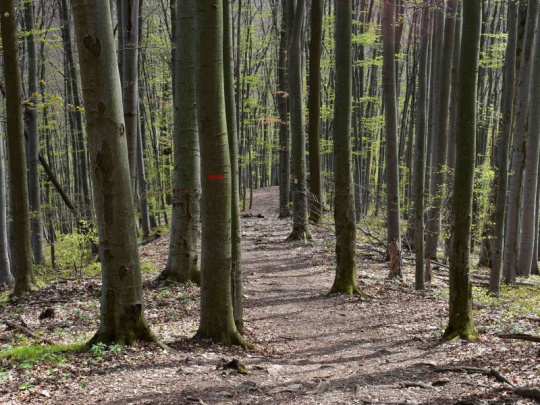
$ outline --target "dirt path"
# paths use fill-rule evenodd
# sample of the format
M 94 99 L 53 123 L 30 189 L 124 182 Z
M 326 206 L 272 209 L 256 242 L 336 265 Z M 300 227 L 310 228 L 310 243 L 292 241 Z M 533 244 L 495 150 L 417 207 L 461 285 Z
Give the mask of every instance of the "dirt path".
M 194 343 L 187 339 L 197 329 L 197 310 L 196 289 L 172 289 L 165 294 L 149 281 L 146 294 L 150 297 L 147 314 L 155 332 L 180 352 L 173 355 L 145 345 L 126 349 L 116 355 L 108 354 L 103 362 L 93 366 L 78 358 L 69 361 L 64 368 L 73 372 L 64 381 L 45 384 L 26 394 L 6 388 L 0 402 L 9 403 L 29 402 L 33 403 L 178 404 L 190 403 L 257 404 L 321 404 L 340 403 L 429 404 L 454 404 L 459 398 L 471 404 L 498 403 L 533 403 L 492 390 L 503 385 L 478 374 L 437 373 L 434 368 L 452 365 L 464 365 L 480 367 L 500 367 L 503 358 L 506 373 L 519 384 L 528 385 L 532 380 L 519 380 L 519 375 L 533 375 L 536 382 L 539 378 L 534 345 L 520 342 L 512 343 L 511 353 L 489 337 L 480 343 L 468 344 L 460 342 L 440 345 L 438 339 L 447 315 L 443 290 L 435 285 L 432 294 L 418 295 L 407 286 L 385 281 L 386 264 L 359 259 L 359 273 L 362 289 L 374 298 L 364 301 L 354 298 L 326 295 L 334 278 L 333 241 L 330 232 L 324 228 L 314 231 L 314 241 L 309 243 L 284 243 L 290 229 L 290 221 L 277 219 L 277 187 L 255 191 L 252 214 L 261 214 L 265 218 L 250 217 L 243 220 L 246 338 L 257 346 L 252 352 Z M 161 267 L 166 259 L 166 237 L 143 250 L 143 259 Z M 216 367 L 234 358 L 245 364 L 248 373 L 243 375 Z M 512 356 L 521 359 L 521 364 L 512 365 Z M 96 320 L 87 327 L 91 332 Z

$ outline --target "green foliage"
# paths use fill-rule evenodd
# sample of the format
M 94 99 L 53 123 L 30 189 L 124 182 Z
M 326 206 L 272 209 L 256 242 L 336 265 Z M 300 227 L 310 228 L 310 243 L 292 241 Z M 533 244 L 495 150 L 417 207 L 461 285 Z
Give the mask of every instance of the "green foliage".
M 3 350 L 0 354 L 0 363 L 7 362 L 12 365 L 19 365 L 23 368 L 31 368 L 33 364 L 38 362 L 59 363 L 64 361 L 64 354 L 71 353 L 76 353 L 83 352 L 86 347 L 84 343 L 73 343 L 71 344 L 62 344 L 46 346 L 38 345 L 24 345 Z

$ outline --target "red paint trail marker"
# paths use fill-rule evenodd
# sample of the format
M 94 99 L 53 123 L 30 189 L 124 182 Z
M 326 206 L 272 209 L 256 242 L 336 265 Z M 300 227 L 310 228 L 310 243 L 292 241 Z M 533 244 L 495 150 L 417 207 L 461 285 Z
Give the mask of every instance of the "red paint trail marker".
M 226 177 L 222 174 L 212 174 L 207 176 L 208 180 L 214 181 L 215 180 L 222 180 Z
M 180 193 L 188 193 L 195 192 L 198 190 L 194 189 L 190 189 L 188 188 L 186 189 L 178 189 L 177 191 Z

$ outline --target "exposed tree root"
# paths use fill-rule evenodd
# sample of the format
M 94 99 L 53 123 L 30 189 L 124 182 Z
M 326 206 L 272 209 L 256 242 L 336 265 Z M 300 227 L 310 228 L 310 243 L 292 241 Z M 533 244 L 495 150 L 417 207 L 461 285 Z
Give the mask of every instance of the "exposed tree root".
M 497 335 L 499 338 L 504 339 L 512 339 L 529 341 L 534 342 L 540 342 L 540 336 L 536 336 L 527 334 L 521 334 L 517 333 L 519 334 L 501 334 Z
M 57 343 L 53 341 L 46 338 L 40 336 L 35 332 L 28 328 L 24 326 L 20 325 L 8 320 L 4 320 L 3 322 L 9 327 L 13 329 L 15 329 L 24 334 L 28 336 L 41 341 L 49 345 L 56 345 Z
M 498 381 L 509 385 L 512 387 L 517 387 L 511 382 L 503 375 L 498 371 L 494 369 L 486 369 L 467 366 L 458 366 L 456 367 L 450 367 L 436 368 L 435 371 L 438 372 L 465 372 L 471 374 L 481 374 L 486 376 L 495 378 Z
M 540 401 L 540 389 L 538 388 L 516 387 L 509 387 L 505 388 L 501 388 L 494 390 L 497 392 L 510 391 L 519 396 L 521 396 L 527 398 L 535 399 L 536 401 Z

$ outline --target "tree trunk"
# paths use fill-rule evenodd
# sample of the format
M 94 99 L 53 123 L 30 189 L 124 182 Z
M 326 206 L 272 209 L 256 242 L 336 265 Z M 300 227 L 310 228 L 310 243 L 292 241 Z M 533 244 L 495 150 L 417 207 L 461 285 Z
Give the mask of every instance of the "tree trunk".
M 199 44 L 198 73 L 200 79 L 198 83 L 199 128 L 200 140 L 202 199 L 201 209 L 202 219 L 201 290 L 201 303 L 200 324 L 196 336 L 226 345 L 238 344 L 246 347 L 246 343 L 235 326 L 233 313 L 231 283 L 232 254 L 231 245 L 231 168 L 227 134 L 227 127 L 224 92 L 223 25 L 223 0 L 198 0 L 197 7 Z
M 312 0 L 311 17 L 311 33 L 309 49 L 309 98 L 308 102 L 309 118 L 308 126 L 309 136 L 309 157 L 310 179 L 310 200 L 309 198 L 310 214 L 309 219 L 317 225 L 321 220 L 323 203 L 323 191 L 319 142 L 320 130 L 321 88 L 321 63 L 322 41 L 323 0 Z
M 9 285 L 13 284 L 14 280 L 11 271 L 9 254 L 8 250 L 7 223 L 6 200 L 6 185 L 5 178 L 4 155 L 4 144 L 2 139 L 0 139 L 0 286 Z
M 429 7 L 424 6 L 422 10 L 422 19 L 420 31 L 419 69 L 418 74 L 419 79 L 418 83 L 416 119 L 415 159 L 413 183 L 415 200 L 414 203 L 415 231 L 414 235 L 415 257 L 415 288 L 422 291 L 425 287 L 424 243 L 424 197 L 426 150 L 427 117 L 428 81 L 428 66 L 429 30 L 430 12 Z
M 27 31 L 26 40 L 26 44 L 28 55 L 28 99 L 25 104 L 25 110 L 24 114 L 26 127 L 28 134 L 28 173 L 29 201 L 31 213 L 31 242 L 34 260 L 34 264 L 39 265 L 44 265 L 45 261 L 43 239 L 43 222 L 41 208 L 41 197 L 39 163 L 39 143 L 38 120 L 38 89 L 37 52 L 35 40 L 33 32 L 35 28 L 34 19 L 33 2 L 27 2 L 24 7 L 25 25 Z
M 532 53 L 532 66 L 528 110 L 528 122 L 527 149 L 525 164 L 524 184 L 523 184 L 521 220 L 521 236 L 517 267 L 517 274 L 526 277 L 530 275 L 534 244 L 536 223 L 535 224 L 536 199 L 537 191 L 540 137 L 540 75 L 537 73 L 540 72 L 540 36 L 537 25 Z
M 439 81 L 438 87 L 440 91 L 438 95 L 435 113 L 436 115 L 433 138 L 433 151 L 431 185 L 432 206 L 429 213 L 430 222 L 429 231 L 426 236 L 426 257 L 433 259 L 437 259 L 437 250 L 441 225 L 441 211 L 445 193 L 444 192 L 447 153 L 448 147 L 448 134 L 447 130 L 448 122 L 448 116 L 453 48 L 454 44 L 454 32 L 456 24 L 456 18 L 457 0 L 447 0 L 446 18 L 444 32 L 444 41 L 438 75 Z
M 5 83 L 7 134 L 9 165 L 9 179 L 12 225 L 12 234 L 10 250 L 12 267 L 16 280 L 14 290 L 14 296 L 20 296 L 35 289 L 32 262 L 32 252 L 30 238 L 30 212 L 29 208 L 23 118 L 22 95 L 21 91 L 22 87 L 18 46 L 18 35 L 15 5 L 13 0 L 3 0 L 0 4 L 0 16 L 3 53 L 4 78 L 9 78 Z
M 279 218 L 290 217 L 289 197 L 290 189 L 290 161 L 289 138 L 288 102 L 289 96 L 287 78 L 287 46 L 289 39 L 289 33 L 286 0 L 282 0 L 282 17 L 279 48 L 278 71 L 278 90 L 276 94 L 278 101 L 278 111 L 280 119 L 279 130 L 279 157 L 280 175 L 279 179 L 280 203 Z
M 138 340 L 154 340 L 145 318 L 135 219 L 122 105 L 122 95 L 109 7 L 107 0 L 74 0 L 73 5 L 87 128 L 99 238 L 99 250 L 102 267 L 102 283 L 100 327 L 89 343 L 106 343 L 131 344 Z
M 239 212 L 238 155 L 237 130 L 235 98 L 233 74 L 233 66 L 234 62 L 232 40 L 232 17 L 230 0 L 223 0 L 224 14 L 224 30 L 223 34 L 224 54 L 224 75 L 225 105 L 227 121 L 227 129 L 230 159 L 231 163 L 231 242 L 232 256 L 231 281 L 233 310 L 233 314 L 236 327 L 239 333 L 243 335 L 243 303 L 242 270 L 241 227 Z
M 200 195 L 201 191 L 200 174 L 200 161 L 197 105 L 196 62 L 196 2 L 192 0 L 178 0 L 176 11 L 176 48 L 174 64 L 175 74 L 175 104 L 174 115 L 175 121 L 173 137 L 174 147 L 173 202 L 172 220 L 168 262 L 160 278 L 180 282 L 200 282 L 198 239 L 200 234 Z
M 472 316 L 472 288 L 470 280 L 470 262 L 471 224 L 476 145 L 476 116 L 477 72 L 479 60 L 479 51 L 482 9 L 482 1 L 466 1 L 463 5 L 463 38 L 468 39 L 461 44 L 460 68 L 459 77 L 458 115 L 456 145 L 457 154 L 455 176 L 454 180 L 452 242 L 451 241 L 450 272 L 449 322 L 444 334 L 444 338 L 450 340 L 458 337 L 469 340 L 477 338 Z
M 302 30 L 304 12 L 305 0 L 298 0 L 297 2 L 293 20 L 294 21 L 289 43 L 288 60 L 288 68 L 290 88 L 289 98 L 290 106 L 292 162 L 292 183 L 291 188 L 293 200 L 293 230 L 287 240 L 304 240 L 312 238 L 308 229 L 308 217 L 307 194 L 305 132 L 304 120 L 302 62 L 301 48 Z
M 503 277 L 505 282 L 515 284 L 516 280 L 516 265 L 518 254 L 520 223 L 521 195 L 526 147 L 527 135 L 529 95 L 531 72 L 531 51 L 536 27 L 538 0 L 529 0 L 527 14 L 527 19 L 524 42 L 521 57 L 517 101 L 517 109 L 514 138 L 514 143 L 511 170 L 512 175 L 510 179 L 508 192 L 504 250 L 503 259 Z
M 399 165 L 397 135 L 397 110 L 395 68 L 395 5 L 393 0 L 384 0 L 382 25 L 383 29 L 383 81 L 385 117 L 386 145 L 386 172 L 387 188 L 386 192 L 387 198 L 387 241 L 389 249 L 393 242 L 395 246 L 394 264 L 391 268 L 388 278 L 402 278 L 401 257 L 400 214 L 399 175 Z
M 336 55 L 335 103 L 334 108 L 334 155 L 336 163 L 334 167 L 335 179 L 335 201 L 334 210 L 336 237 L 336 275 L 330 293 L 343 293 L 348 295 L 361 294 L 356 282 L 356 263 L 355 259 L 356 245 L 356 227 L 353 178 L 352 177 L 352 153 L 350 137 L 351 128 L 352 72 L 352 7 L 351 0 L 343 0 L 336 3 L 335 31 Z

